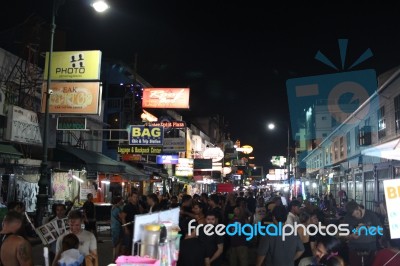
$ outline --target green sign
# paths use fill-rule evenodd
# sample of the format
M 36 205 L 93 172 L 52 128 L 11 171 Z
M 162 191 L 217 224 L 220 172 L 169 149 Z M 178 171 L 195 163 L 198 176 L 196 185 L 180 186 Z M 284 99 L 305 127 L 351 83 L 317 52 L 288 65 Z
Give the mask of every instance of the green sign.
M 57 124 L 57 130 L 87 130 L 86 125 L 87 127 L 87 121 L 85 117 L 74 117 L 60 116 L 62 117 L 58 117 Z

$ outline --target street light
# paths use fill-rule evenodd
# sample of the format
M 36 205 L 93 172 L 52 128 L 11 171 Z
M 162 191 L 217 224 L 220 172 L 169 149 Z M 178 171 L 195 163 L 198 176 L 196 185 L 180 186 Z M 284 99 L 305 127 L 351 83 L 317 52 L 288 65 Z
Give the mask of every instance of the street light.
M 51 90 L 51 67 L 53 51 L 54 37 L 56 27 L 55 20 L 56 15 L 59 8 L 63 3 L 64 5 L 65 0 L 53 0 L 52 3 L 51 28 L 50 29 L 50 45 L 49 49 L 48 58 L 47 84 L 45 95 L 45 111 L 44 118 L 43 141 L 43 153 L 42 160 L 40 168 L 40 178 L 38 183 L 39 191 L 37 197 L 37 216 L 36 223 L 41 224 L 47 208 L 48 206 L 48 189 L 49 183 L 48 160 L 48 146 L 49 114 L 49 110 Z M 98 12 L 102 12 L 108 9 L 108 5 L 103 1 L 95 1 L 98 2 L 103 2 L 103 4 L 95 3 L 91 6 Z
M 92 6 L 96 11 L 101 13 L 102 12 L 106 11 L 109 7 L 109 6 L 105 1 L 101 1 L 102 0 L 98 1 L 95 1 L 92 5 Z
M 287 128 L 287 178 L 289 181 L 290 177 L 290 128 L 288 124 L 285 124 Z M 275 124 L 273 123 L 269 123 L 268 125 L 268 129 L 270 130 L 274 130 L 275 128 Z

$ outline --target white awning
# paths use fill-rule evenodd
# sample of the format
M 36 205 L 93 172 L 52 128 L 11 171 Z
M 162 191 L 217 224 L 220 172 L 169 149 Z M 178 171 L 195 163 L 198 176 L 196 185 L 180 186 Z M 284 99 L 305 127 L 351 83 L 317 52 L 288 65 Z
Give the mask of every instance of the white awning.
M 394 140 L 366 149 L 362 151 L 362 155 L 370 156 L 389 159 L 394 160 L 399 160 L 400 162 L 400 138 Z

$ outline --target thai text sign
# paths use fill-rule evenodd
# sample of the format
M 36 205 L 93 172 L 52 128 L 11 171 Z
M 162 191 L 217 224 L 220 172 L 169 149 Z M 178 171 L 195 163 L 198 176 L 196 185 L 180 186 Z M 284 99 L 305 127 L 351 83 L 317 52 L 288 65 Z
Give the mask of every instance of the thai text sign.
M 11 141 L 28 144 L 34 144 L 41 145 L 42 143 L 41 135 L 38 120 L 37 113 L 21 108 L 17 106 L 9 106 L 7 118 L 7 126 L 5 134 L 5 139 Z
M 190 88 L 145 88 L 143 92 L 142 108 L 164 108 L 189 109 L 189 100 Z
M 101 55 L 101 51 L 68 51 L 64 52 L 52 52 L 52 61 L 50 75 L 51 80 L 100 80 Z M 46 58 L 44 75 L 44 79 L 47 80 L 48 74 L 48 66 L 49 52 L 46 53 Z
M 154 126 L 152 126 L 131 125 L 129 131 L 129 144 L 132 145 L 163 145 L 163 141 L 164 127 L 158 126 L 152 127 Z
M 75 83 L 53 82 L 51 86 L 52 93 L 50 94 L 49 109 L 49 113 L 72 114 L 99 114 L 101 102 L 101 87 L 99 82 L 83 82 Z M 42 93 L 42 112 L 45 113 L 45 105 L 47 94 L 47 84 L 43 82 Z

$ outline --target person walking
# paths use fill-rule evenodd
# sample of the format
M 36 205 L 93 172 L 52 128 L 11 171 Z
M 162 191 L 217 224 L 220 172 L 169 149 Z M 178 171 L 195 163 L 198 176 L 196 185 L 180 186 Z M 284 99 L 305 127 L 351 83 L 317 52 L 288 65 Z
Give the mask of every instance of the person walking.
M 139 203 L 139 197 L 136 192 L 132 192 L 128 198 L 128 202 L 123 208 L 120 215 L 121 222 L 123 226 L 123 240 L 121 244 L 121 255 L 132 255 L 133 228 L 133 222 L 135 218 L 135 215 L 143 213 L 143 209 Z
M 85 218 L 84 222 L 85 226 L 85 230 L 92 232 L 96 238 L 97 241 L 98 239 L 97 233 L 96 218 L 96 213 L 95 206 L 93 202 L 93 194 L 88 192 L 87 197 L 87 201 L 84 203 L 82 208 L 84 212 Z
M 113 261 L 115 261 L 118 256 L 121 255 L 121 245 L 123 237 L 123 233 L 122 224 L 120 216 L 124 202 L 121 196 L 116 196 L 113 200 L 113 205 L 111 211 L 111 231 L 113 250 Z

